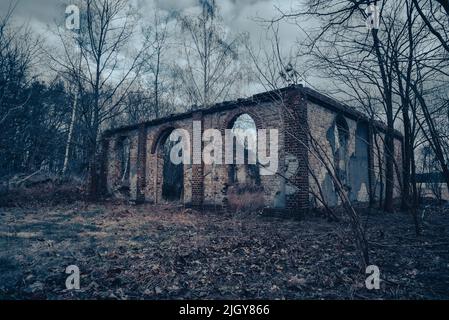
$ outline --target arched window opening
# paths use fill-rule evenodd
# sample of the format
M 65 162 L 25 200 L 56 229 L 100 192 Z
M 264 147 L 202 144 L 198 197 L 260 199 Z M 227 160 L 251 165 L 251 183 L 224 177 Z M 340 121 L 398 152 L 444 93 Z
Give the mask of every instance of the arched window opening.
M 231 128 L 235 136 L 233 155 L 234 155 L 234 163 L 230 166 L 229 175 L 230 184 L 260 185 L 260 173 L 258 164 L 253 164 L 249 163 L 250 153 L 255 153 L 251 156 L 256 156 L 257 152 L 257 129 L 256 124 L 252 117 L 248 114 L 242 114 L 234 120 Z M 243 144 L 244 151 L 244 163 L 237 163 L 236 154 L 237 146 L 241 147 Z

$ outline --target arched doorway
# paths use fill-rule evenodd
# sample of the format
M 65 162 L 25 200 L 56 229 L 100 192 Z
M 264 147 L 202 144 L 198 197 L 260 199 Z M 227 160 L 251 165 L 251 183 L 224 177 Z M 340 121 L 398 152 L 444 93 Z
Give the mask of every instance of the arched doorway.
M 254 117 L 247 113 L 243 113 L 235 116 L 228 124 L 227 129 L 232 132 L 232 157 L 228 154 L 228 159 L 232 158 L 234 162 L 226 164 L 227 172 L 226 197 L 224 199 L 225 203 L 232 211 L 241 212 L 254 212 L 264 207 L 266 201 L 263 187 L 261 183 L 260 166 L 257 157 L 257 125 Z M 226 153 L 230 152 L 230 145 L 226 145 Z M 230 143 L 229 138 L 226 143 Z
M 131 139 L 126 136 L 122 136 L 118 138 L 116 146 L 116 158 L 115 158 L 118 169 L 116 179 L 117 179 L 113 190 L 116 195 L 120 197 L 126 198 L 130 198 L 131 172 L 131 158 L 130 154 L 131 150 Z
M 184 190 L 184 164 L 176 164 L 171 161 L 170 154 L 172 149 L 178 142 L 169 139 L 171 133 L 174 129 L 173 128 L 165 131 L 161 134 L 158 142 L 157 153 L 157 178 L 156 199 L 163 202 L 175 202 L 183 200 Z
M 250 163 L 251 153 L 257 154 L 257 128 L 254 119 L 249 114 L 245 113 L 236 117 L 230 124 L 230 128 L 233 132 L 235 136 L 233 155 L 234 155 L 234 164 L 229 166 L 228 179 L 230 185 L 260 185 L 260 173 L 258 163 Z M 244 149 L 244 163 L 237 163 L 236 154 L 236 150 L 239 145 L 242 145 Z

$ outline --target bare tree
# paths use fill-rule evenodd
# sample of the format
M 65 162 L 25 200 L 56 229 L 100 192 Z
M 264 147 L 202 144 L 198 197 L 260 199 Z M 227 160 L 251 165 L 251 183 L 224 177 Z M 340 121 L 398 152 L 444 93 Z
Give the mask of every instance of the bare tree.
M 317 32 L 306 32 L 308 42 L 303 53 L 313 57 L 307 61 L 315 59 L 314 67 L 321 68 L 332 79 L 344 79 L 345 90 L 350 89 L 359 102 L 375 100 L 384 107 L 383 117 L 387 120 L 388 130 L 385 140 L 387 154 L 386 169 L 386 196 L 384 208 L 389 212 L 392 208 L 392 197 L 393 175 L 396 166 L 394 162 L 394 145 L 391 138 L 394 128 L 400 125 L 404 125 L 404 143 L 407 147 L 405 157 L 403 193 L 408 200 L 410 180 L 414 179 L 408 172 L 417 166 L 413 163 L 412 137 L 410 115 L 412 110 L 413 122 L 418 125 L 417 130 L 424 130 L 433 145 L 443 171 L 447 171 L 447 164 L 444 158 L 444 148 L 437 128 L 422 93 L 428 94 L 432 82 L 441 86 L 441 77 L 447 78 L 446 60 L 441 51 L 447 45 L 435 43 L 431 35 L 435 33 L 424 19 L 431 19 L 440 35 L 446 36 L 446 21 L 440 21 L 436 18 L 443 16 L 440 4 L 433 6 L 431 1 L 372 1 L 379 5 L 380 17 L 380 29 L 373 28 L 368 35 L 363 22 L 366 17 L 365 9 L 370 2 L 362 1 L 330 1 L 310 0 L 304 6 L 304 10 L 293 11 L 288 13 L 282 12 L 279 19 L 293 19 L 304 32 L 302 20 L 310 18 L 321 25 Z M 379 92 L 373 93 L 368 87 L 376 88 Z M 379 117 L 379 111 L 374 111 L 373 116 Z M 428 11 L 426 15 L 421 11 L 423 7 Z M 420 120 L 414 117 L 421 114 Z M 368 106 L 373 106 L 369 101 Z
M 394 184 L 394 134 L 395 114 L 393 98 L 393 67 L 391 59 L 391 47 L 383 46 L 377 28 L 372 28 L 368 37 L 366 33 L 366 29 L 361 23 L 366 16 L 365 11 L 366 4 L 362 1 L 332 1 L 310 0 L 305 5 L 305 9 L 287 13 L 281 12 L 281 17 L 275 20 L 292 19 L 299 25 L 298 19 L 316 19 L 320 25 L 319 30 L 315 32 L 307 31 L 308 42 L 306 46 L 307 50 L 306 54 L 314 54 L 328 60 L 336 57 L 341 61 L 343 57 L 348 62 L 350 57 L 358 53 L 360 58 L 354 61 L 366 69 L 375 68 L 377 80 L 373 78 L 372 71 L 370 77 L 379 92 L 380 100 L 384 108 L 387 125 L 387 131 L 385 137 L 385 153 L 386 157 L 385 170 L 385 198 L 384 209 L 392 212 Z M 368 66 L 364 63 L 366 59 L 370 60 Z M 305 30 L 301 26 L 301 31 Z M 372 42 L 368 42 L 370 37 Z
M 42 163 L 42 154 L 51 141 L 42 142 L 39 149 L 34 142 L 38 142 L 44 135 L 56 128 L 57 122 L 47 123 L 48 127 L 43 129 L 42 127 L 49 119 L 46 112 L 55 106 L 48 105 L 48 101 L 43 101 L 43 93 L 50 89 L 32 76 L 33 67 L 39 62 L 40 55 L 39 38 L 33 35 L 30 28 L 25 25 L 18 26 L 12 24 L 12 19 L 17 3 L 16 1 L 11 1 L 6 12 L 0 14 L 0 125 L 2 129 L 0 140 L 1 165 L 0 174 L 11 172 L 32 170 L 36 167 L 40 167 Z M 60 120 L 59 115 L 54 117 L 53 121 Z M 41 88 L 43 92 L 36 92 L 37 88 Z
M 152 88 L 152 95 L 153 99 L 152 106 L 156 118 L 161 117 L 161 109 L 162 105 L 161 101 L 163 95 L 167 90 L 165 83 L 165 77 L 169 67 L 165 61 L 164 63 L 164 56 L 170 48 L 168 24 L 170 20 L 170 15 L 166 14 L 162 14 L 159 10 L 155 10 L 154 15 L 154 20 L 151 25 L 144 28 L 144 34 L 147 40 L 151 45 L 146 55 L 145 62 L 145 75 L 150 74 L 152 78 L 150 80 L 150 85 Z
M 297 71 L 293 72 L 292 63 L 289 58 L 287 61 L 280 50 L 278 28 L 271 26 L 270 29 L 273 36 L 268 47 L 265 43 L 264 48 L 256 52 L 251 46 L 247 45 L 247 49 L 255 71 L 254 77 L 272 96 L 273 101 L 282 108 L 277 109 L 280 117 L 289 117 L 300 124 L 300 121 L 288 106 L 288 102 L 281 88 L 290 83 L 293 75 L 296 78 L 302 78 Z M 302 145 L 306 147 L 308 153 L 306 156 L 314 159 L 319 162 L 331 179 L 337 195 L 346 217 L 349 221 L 360 259 L 361 266 L 365 266 L 369 265 L 369 256 L 368 243 L 365 237 L 365 232 L 358 214 L 352 205 L 346 190 L 334 162 L 334 155 L 328 153 L 325 147 L 320 143 L 309 128 L 301 127 L 294 130 L 286 130 L 285 135 L 291 137 Z M 310 188 L 307 192 L 311 193 L 325 208 L 330 218 L 337 220 L 339 219 L 328 205 L 313 168 L 309 165 L 307 170 L 316 183 L 317 190 Z M 296 184 L 282 171 L 276 173 L 289 183 Z M 298 131 L 304 131 L 307 142 L 298 135 Z
M 449 2 L 446 0 L 434 0 L 440 4 L 435 6 L 434 1 L 428 0 L 421 1 L 419 0 L 412 0 L 415 7 L 420 16 L 430 31 L 440 43 L 443 48 L 449 53 L 449 44 L 448 46 L 449 38 Z
M 80 120 L 85 128 L 87 146 L 86 147 L 90 175 L 94 180 L 90 182 L 91 188 L 95 188 L 96 183 L 95 179 L 96 173 L 95 158 L 97 151 L 97 142 L 102 125 L 114 118 L 120 113 L 123 106 L 123 102 L 141 71 L 143 53 L 148 49 L 145 41 L 140 48 L 129 46 L 135 38 L 135 23 L 137 18 L 125 0 L 103 0 L 99 1 L 88 0 L 78 3 L 82 13 L 79 33 L 59 31 L 61 42 L 65 53 L 62 58 L 49 53 L 51 58 L 64 73 L 71 75 L 79 87 L 84 89 L 88 102 L 80 105 Z M 78 55 L 73 55 L 70 49 L 75 49 L 81 56 L 81 62 L 77 60 Z M 91 189 L 91 194 L 96 193 Z
M 178 15 L 183 33 L 187 36 L 183 41 L 182 49 L 185 62 L 183 66 L 183 81 L 188 99 L 191 103 L 205 107 L 228 97 L 232 88 L 236 86 L 241 75 L 238 66 L 238 46 L 241 40 L 241 35 L 233 38 L 227 37 L 225 29 L 220 22 L 220 18 L 217 5 L 215 0 L 200 0 L 201 12 L 198 16 L 192 16 Z

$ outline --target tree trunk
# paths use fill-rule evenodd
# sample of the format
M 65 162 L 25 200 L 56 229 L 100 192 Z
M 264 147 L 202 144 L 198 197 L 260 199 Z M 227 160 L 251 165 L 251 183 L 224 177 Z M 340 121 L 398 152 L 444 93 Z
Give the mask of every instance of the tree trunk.
M 386 163 L 385 176 L 385 195 L 384 210 L 387 212 L 393 212 L 393 203 L 394 181 L 394 143 L 392 131 L 393 131 L 389 125 L 388 132 L 386 135 L 385 142 Z
M 96 75 L 94 87 L 94 97 L 93 116 L 91 124 L 89 139 L 88 160 L 89 189 L 89 196 L 90 200 L 95 201 L 98 195 L 98 182 L 96 161 L 97 145 L 97 141 L 99 128 L 100 96 L 100 74 L 101 76 L 100 68 L 101 56 L 102 55 L 98 54 L 98 59 L 96 63 Z
M 160 117 L 159 104 L 159 83 L 160 63 L 160 57 L 161 51 L 160 53 L 160 48 L 158 48 L 156 65 L 155 78 L 154 85 L 155 105 L 155 113 L 156 119 Z
M 449 166 L 446 161 L 445 158 L 440 138 L 436 129 L 434 122 L 427 106 L 426 102 L 421 93 L 418 89 L 415 83 L 411 83 L 411 87 L 414 92 L 416 97 L 418 100 L 420 105 L 423 112 L 424 118 L 428 128 L 430 136 L 429 137 L 423 129 L 423 131 L 426 136 L 426 138 L 429 142 L 433 151 L 434 151 L 436 158 L 440 165 L 448 190 L 449 190 Z
M 73 134 L 74 125 L 76 120 L 77 105 L 78 99 L 78 92 L 76 92 L 74 97 L 74 101 L 72 109 L 71 121 L 70 123 L 66 146 L 65 151 L 64 163 L 63 166 L 62 175 L 65 175 L 67 171 L 71 149 Z
M 377 57 L 379 68 L 381 73 L 383 89 L 382 88 L 385 101 L 387 117 L 387 125 L 388 127 L 384 141 L 385 145 L 386 166 L 385 171 L 386 171 L 385 178 L 385 195 L 384 210 L 387 212 L 393 212 L 393 200 L 394 178 L 394 140 L 393 136 L 394 130 L 394 122 L 393 111 L 392 94 L 387 74 L 385 69 L 384 60 L 380 50 L 380 47 L 377 29 L 372 29 L 371 35 L 373 39 L 375 52 Z

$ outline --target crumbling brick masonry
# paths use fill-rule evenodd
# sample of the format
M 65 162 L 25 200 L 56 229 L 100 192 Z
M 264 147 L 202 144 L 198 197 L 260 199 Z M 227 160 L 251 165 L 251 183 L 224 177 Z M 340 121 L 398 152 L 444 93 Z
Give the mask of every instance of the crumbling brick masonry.
M 196 207 L 208 207 L 223 208 L 229 205 L 228 198 L 233 186 L 244 183 L 232 177 L 244 175 L 251 170 L 242 171 L 227 164 L 184 164 L 180 167 L 166 168 L 164 143 L 174 129 L 181 128 L 188 131 L 193 140 L 193 121 L 200 121 L 202 130 L 210 128 L 218 129 L 224 135 L 225 130 L 231 128 L 238 117 L 244 114 L 252 118 L 257 129 L 277 129 L 279 146 L 278 171 L 272 175 L 261 175 L 257 180 L 258 192 L 262 192 L 263 208 L 300 212 L 312 207 L 322 206 L 323 202 L 330 206 L 337 206 L 340 201 L 335 191 L 333 175 L 338 177 L 352 202 L 372 202 L 379 198 L 384 189 L 385 179 L 384 175 L 385 155 L 383 144 L 386 128 L 382 123 L 370 121 L 365 115 L 311 89 L 301 86 L 291 86 L 275 91 L 262 93 L 247 99 L 221 103 L 206 109 L 176 115 L 107 131 L 102 137 L 101 164 L 98 190 L 102 193 L 128 199 L 137 203 L 162 203 L 175 201 Z M 400 195 L 402 163 L 402 135 L 395 131 L 395 197 Z M 165 172 L 178 170 L 179 180 L 169 187 L 177 190 L 179 196 L 168 195 L 164 186 Z

